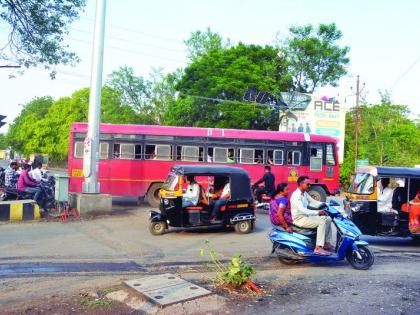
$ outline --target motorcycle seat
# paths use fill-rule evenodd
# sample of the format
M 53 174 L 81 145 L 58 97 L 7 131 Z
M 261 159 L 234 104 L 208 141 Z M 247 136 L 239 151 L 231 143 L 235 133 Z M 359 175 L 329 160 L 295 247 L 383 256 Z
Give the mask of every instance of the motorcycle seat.
M 312 229 L 301 228 L 294 225 L 291 225 L 293 232 L 310 237 L 316 237 L 317 230 L 316 228 Z M 272 224 L 273 227 L 278 230 L 283 231 L 287 231 L 281 226 L 280 226 Z
M 317 228 L 310 229 L 308 228 L 302 228 L 295 225 L 292 225 L 292 230 L 297 233 L 300 234 L 310 237 L 316 237 L 317 232 Z

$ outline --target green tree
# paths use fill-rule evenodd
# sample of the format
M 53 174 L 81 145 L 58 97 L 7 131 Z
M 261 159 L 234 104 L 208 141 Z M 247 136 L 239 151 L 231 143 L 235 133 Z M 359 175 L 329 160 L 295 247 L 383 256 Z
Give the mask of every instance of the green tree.
M 64 97 L 54 101 L 50 98 L 46 99 L 49 101 L 47 110 L 42 111 L 42 115 L 35 116 L 30 110 L 36 108 L 36 105 L 41 103 L 39 99 L 34 100 L 24 107 L 24 110 L 9 129 L 8 138 L 12 148 L 21 152 L 27 155 L 35 152 L 49 154 L 52 160 L 59 161 L 65 159 L 68 151 L 70 127 L 73 122 L 86 122 L 88 114 L 89 94 L 89 89 L 85 88 L 75 92 L 69 97 Z M 120 94 L 116 91 L 106 85 L 102 90 L 101 111 L 101 122 L 110 123 L 120 123 L 124 124 L 137 123 L 139 119 L 131 107 L 121 103 Z
M 358 145 L 359 148 L 358 159 L 369 159 L 371 165 L 403 166 L 410 167 L 420 163 L 420 129 L 416 122 L 409 119 L 409 111 L 407 106 L 386 103 L 371 106 L 365 105 L 360 106 L 360 112 L 361 120 Z M 346 118 L 345 153 L 344 162 L 340 171 L 340 175 L 342 183 L 347 183 L 351 175 L 354 171 L 354 122 L 353 117 L 354 113 L 354 109 L 347 113 Z
M 145 116 L 151 116 L 151 109 L 148 102 L 149 96 L 149 89 L 147 81 L 143 77 L 135 75 L 132 67 L 124 66 L 113 72 L 108 76 L 107 85 L 108 85 L 120 94 L 121 100 L 124 104 L 131 106 L 138 114 Z
M 183 120 L 190 121 L 192 125 L 213 127 L 221 126 L 226 127 L 227 120 L 234 119 L 228 123 L 230 128 L 252 128 L 255 124 L 255 128 L 268 128 L 261 119 L 254 122 L 255 117 L 264 119 L 272 112 L 265 107 L 253 105 L 248 102 L 240 103 L 244 94 L 250 86 L 260 90 L 277 94 L 281 91 L 289 90 L 291 86 L 291 78 L 286 71 L 286 65 L 285 60 L 278 56 L 278 52 L 276 48 L 270 46 L 246 45 L 241 43 L 236 46 L 225 49 L 213 50 L 195 60 L 186 68 L 180 81 L 176 86 L 182 98 L 189 97 L 189 101 L 184 102 L 180 105 L 190 107 L 190 111 L 182 114 L 187 116 Z M 220 117 L 227 117 L 225 121 Z
M 7 146 L 6 135 L 2 133 L 0 135 L 0 149 L 7 149 L 8 145 Z
M 347 55 L 349 51 L 349 46 L 341 47 L 336 43 L 342 38 L 342 33 L 333 22 L 332 24 L 320 24 L 316 29 L 312 25 L 300 26 L 296 26 L 289 28 L 290 36 L 287 40 L 281 51 L 287 60 L 289 65 L 288 70 L 293 77 L 295 90 L 302 92 L 307 92 L 311 93 L 319 86 L 331 85 L 336 86 L 340 78 L 347 73 L 346 67 L 349 62 Z
M 0 56 L 0 60 L 10 62 L 14 62 L 20 66 L 31 67 L 42 63 L 46 68 L 59 64 L 71 64 L 78 61 L 76 54 L 68 50 L 68 45 L 64 44 L 64 38 L 68 31 L 68 26 L 73 20 L 77 18 L 80 11 L 85 5 L 86 0 L 15 0 L 0 0 L 0 19 L 7 23 L 9 27 L 7 41 L 1 45 Z M 10 65 L 4 65 L 0 67 L 7 67 Z
M 188 58 L 193 61 L 202 56 L 207 54 L 213 50 L 220 50 L 224 48 L 227 48 L 230 44 L 229 40 L 224 41 L 220 34 L 214 32 L 208 27 L 204 32 L 199 30 L 192 33 L 189 39 L 184 42 L 187 46 Z
M 6 143 L 16 151 L 21 152 L 25 152 L 26 145 L 33 137 L 34 128 L 36 123 L 44 118 L 47 114 L 49 110 L 53 103 L 53 99 L 49 96 L 35 98 L 23 106 L 23 108 L 19 115 L 15 119 L 9 128 L 6 137 Z
M 176 94 L 177 92 L 175 87 L 177 83 L 180 79 L 182 75 L 182 71 L 178 69 L 172 73 L 164 75 L 162 69 L 153 69 L 152 73 L 150 74 L 148 83 L 149 89 L 149 102 L 151 107 L 154 114 L 153 115 L 157 124 L 165 124 L 165 113 L 167 113 L 169 106 L 176 102 Z

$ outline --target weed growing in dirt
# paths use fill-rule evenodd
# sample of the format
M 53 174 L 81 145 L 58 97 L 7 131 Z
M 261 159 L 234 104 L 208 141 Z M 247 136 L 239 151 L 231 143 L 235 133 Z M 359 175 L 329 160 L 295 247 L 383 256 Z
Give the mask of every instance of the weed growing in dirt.
M 200 250 L 200 255 L 204 257 L 207 254 L 210 258 L 213 264 L 212 268 L 216 273 L 216 282 L 223 284 L 229 285 L 240 286 L 245 284 L 250 280 L 251 276 L 256 275 L 256 271 L 255 268 L 243 262 L 240 254 L 236 254 L 232 259 L 227 266 L 221 263 L 214 248 L 213 248 L 207 239 L 204 244 L 205 248 Z
M 89 310 L 92 310 L 101 308 L 108 309 L 110 308 L 112 303 L 111 301 L 100 298 L 95 298 L 85 295 L 83 295 L 81 301 L 81 305 L 85 308 Z

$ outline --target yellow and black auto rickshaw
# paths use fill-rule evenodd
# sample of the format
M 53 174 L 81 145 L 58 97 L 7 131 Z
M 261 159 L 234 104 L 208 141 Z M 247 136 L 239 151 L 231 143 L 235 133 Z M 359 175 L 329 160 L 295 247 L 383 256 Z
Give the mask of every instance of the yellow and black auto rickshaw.
M 353 175 L 346 195 L 347 199 L 344 206 L 351 210 L 352 219 L 362 232 L 364 234 L 370 235 L 411 237 L 416 238 L 420 237 L 420 168 L 386 167 L 381 167 L 367 166 L 359 168 L 357 172 Z
M 234 226 L 236 232 L 244 234 L 252 231 L 255 224 L 255 219 L 254 200 L 252 195 L 249 175 L 245 169 L 226 166 L 215 166 L 205 165 L 201 166 L 191 165 L 181 165 L 179 166 L 174 166 L 169 173 L 160 191 L 160 204 L 159 208 L 160 212 L 154 211 L 150 211 L 150 219 L 149 230 L 154 235 L 159 235 L 164 233 L 169 226 L 174 227 L 191 228 L 215 226 L 224 227 Z M 193 205 L 183 206 L 183 197 L 185 193 L 187 179 L 194 178 L 195 183 L 198 183 L 200 187 L 200 197 L 198 203 Z M 217 222 L 212 221 L 212 213 L 216 202 L 220 195 L 216 193 L 228 184 L 230 188 L 229 198 L 226 199 L 217 214 Z

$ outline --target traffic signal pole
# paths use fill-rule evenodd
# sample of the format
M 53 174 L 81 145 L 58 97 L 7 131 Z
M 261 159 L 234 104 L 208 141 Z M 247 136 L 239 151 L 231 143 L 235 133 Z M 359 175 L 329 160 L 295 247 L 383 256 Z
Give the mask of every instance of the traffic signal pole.
M 83 193 L 98 194 L 100 190 L 98 178 L 99 144 L 99 128 L 101 109 L 101 97 L 102 81 L 103 63 L 104 41 L 105 24 L 106 4 L 106 0 L 96 0 L 96 10 L 94 31 L 90 88 L 89 104 L 88 123 L 88 131 L 84 143 L 83 171 L 85 180 L 84 180 L 82 189 Z

